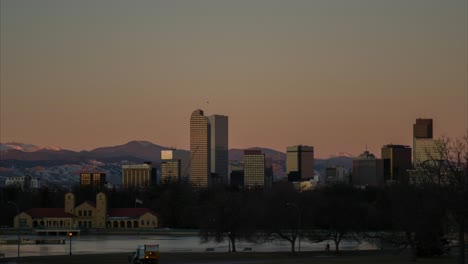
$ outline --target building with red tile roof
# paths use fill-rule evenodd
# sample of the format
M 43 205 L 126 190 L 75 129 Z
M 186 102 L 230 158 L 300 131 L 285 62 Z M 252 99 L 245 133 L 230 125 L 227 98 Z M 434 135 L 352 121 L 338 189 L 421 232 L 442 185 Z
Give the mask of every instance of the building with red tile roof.
M 107 208 L 107 198 L 105 194 L 101 192 L 96 195 L 96 202 L 89 201 L 85 201 L 75 207 L 75 197 L 73 193 L 67 193 L 65 196 L 65 208 L 32 208 L 21 213 L 16 216 L 14 222 L 15 227 L 28 228 L 62 229 L 73 228 L 83 229 L 92 228 L 156 228 L 158 225 L 158 217 L 155 212 L 147 208 Z

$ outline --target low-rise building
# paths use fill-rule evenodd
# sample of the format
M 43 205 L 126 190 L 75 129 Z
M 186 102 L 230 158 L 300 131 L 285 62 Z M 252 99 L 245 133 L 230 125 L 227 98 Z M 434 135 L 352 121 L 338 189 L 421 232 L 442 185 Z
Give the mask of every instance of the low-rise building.
M 37 177 L 27 176 L 14 176 L 12 177 L 7 177 L 5 181 L 5 187 L 16 187 L 22 189 L 20 190 L 35 189 L 39 189 L 41 186 L 39 179 Z
M 32 228 L 55 229 L 66 229 L 110 228 L 154 228 L 158 227 L 158 217 L 155 212 L 147 208 L 107 208 L 107 197 L 102 191 L 96 195 L 96 202 L 88 201 L 84 201 L 75 207 L 75 197 L 73 193 L 67 193 L 65 196 L 65 208 L 31 208 L 15 216 L 14 223 L 15 228 Z

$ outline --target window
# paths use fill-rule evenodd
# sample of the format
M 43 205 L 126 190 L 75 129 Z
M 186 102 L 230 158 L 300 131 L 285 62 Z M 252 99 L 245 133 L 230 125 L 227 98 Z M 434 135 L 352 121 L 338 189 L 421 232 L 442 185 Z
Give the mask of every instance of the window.
M 141 225 L 144 226 L 144 220 L 141 220 Z
M 88 212 L 88 216 L 92 216 L 92 211 L 90 209 Z
M 80 209 L 78 212 L 79 216 L 82 216 L 82 211 Z
M 87 216 L 87 211 L 85 210 L 83 211 L 84 215 L 82 216 Z

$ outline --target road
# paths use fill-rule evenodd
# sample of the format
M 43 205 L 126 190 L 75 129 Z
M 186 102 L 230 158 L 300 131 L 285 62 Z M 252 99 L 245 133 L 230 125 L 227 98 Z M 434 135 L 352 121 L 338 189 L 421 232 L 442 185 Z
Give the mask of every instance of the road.
M 381 252 L 377 251 L 371 252 L 354 251 L 352 252 L 343 252 L 338 255 L 332 254 L 328 255 L 321 252 L 303 252 L 299 255 L 293 255 L 283 252 L 261 253 L 257 252 L 241 253 L 161 253 L 160 264 L 261 264 L 299 264 L 316 263 L 325 264 L 358 264 L 377 263 L 381 264 L 400 263 L 410 263 L 414 264 L 406 254 L 401 254 L 397 255 L 390 252 Z M 64 255 L 58 256 L 26 257 L 22 259 L 21 263 L 26 264 L 60 264 L 64 263 L 73 264 L 108 263 L 121 264 L 129 264 L 127 259 L 128 253 L 118 253 L 116 254 L 71 255 L 73 256 Z M 428 259 L 419 259 L 418 263 L 442 264 L 443 263 L 456 263 L 455 257 L 450 256 Z M 16 258 L 2 258 L 0 263 L 16 263 Z

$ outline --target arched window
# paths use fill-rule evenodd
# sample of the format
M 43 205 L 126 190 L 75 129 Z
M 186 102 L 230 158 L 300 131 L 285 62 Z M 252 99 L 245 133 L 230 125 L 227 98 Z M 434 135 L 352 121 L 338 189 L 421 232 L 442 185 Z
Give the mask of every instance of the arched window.
M 127 228 L 132 228 L 132 222 L 131 221 L 127 221 Z
M 113 223 L 113 227 L 116 228 L 118 228 L 118 221 L 114 221 Z
M 120 221 L 120 228 L 125 228 L 125 222 L 124 221 Z
M 37 227 L 38 226 L 38 222 L 37 221 L 33 221 L 33 227 Z

